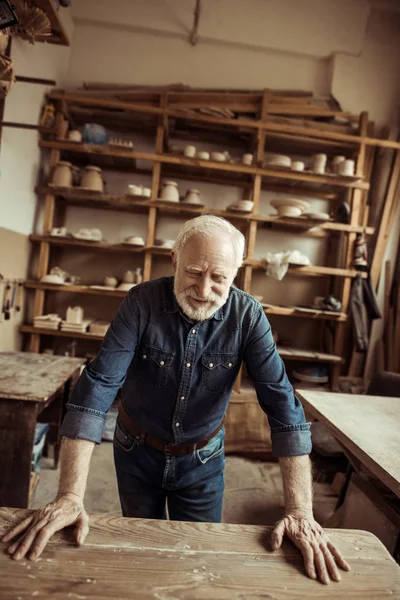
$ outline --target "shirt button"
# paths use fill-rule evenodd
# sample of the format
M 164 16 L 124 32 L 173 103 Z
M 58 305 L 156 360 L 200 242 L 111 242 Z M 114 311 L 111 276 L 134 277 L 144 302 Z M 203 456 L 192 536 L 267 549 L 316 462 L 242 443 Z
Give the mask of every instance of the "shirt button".
M 160 361 L 160 365 L 163 366 L 164 366 L 165 362 L 164 364 L 164 361 Z
M 145 354 L 143 354 L 142 358 L 145 359 L 147 358 L 147 355 Z
M 212 368 L 213 368 L 214 364 L 213 366 L 213 363 L 209 363 L 209 367 Z
M 176 424 L 176 427 L 179 427 L 180 425 L 180 424 L 178 421 Z
M 193 328 L 192 333 L 195 334 L 196 332 L 195 328 L 194 330 Z
M 229 368 L 232 367 L 232 363 L 229 363 L 228 366 Z
M 189 368 L 190 368 L 191 364 L 192 363 L 187 362 L 189 363 L 186 363 L 186 367 Z
M 181 398 L 179 399 L 184 400 L 185 398 L 185 396 L 181 396 Z

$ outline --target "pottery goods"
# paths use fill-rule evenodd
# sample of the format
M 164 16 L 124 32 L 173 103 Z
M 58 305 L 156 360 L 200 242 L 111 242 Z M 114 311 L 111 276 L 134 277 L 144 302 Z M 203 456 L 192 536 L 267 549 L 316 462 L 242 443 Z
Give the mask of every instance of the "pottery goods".
M 184 155 L 187 157 L 194 158 L 196 155 L 196 147 L 193 145 L 187 145 L 184 150 Z
M 151 188 L 145 187 L 143 187 L 142 190 L 142 195 L 145 197 L 151 197 Z
M 304 162 L 300 161 L 293 161 L 291 164 L 291 169 L 294 171 L 296 171 L 300 172 L 304 171 L 305 166 Z
M 65 237 L 67 234 L 67 228 L 65 227 L 53 227 L 51 230 L 51 234 L 52 236 Z
M 184 202 L 186 203 L 195 204 L 201 204 L 200 199 L 200 191 L 197 189 L 188 189 L 184 198 Z
M 78 142 L 82 142 L 82 133 L 78 130 L 70 130 L 68 133 L 68 140 Z
M 103 235 L 100 229 L 96 228 L 81 228 L 79 231 L 74 234 L 73 235 L 74 238 L 82 240 L 91 241 L 100 241 L 103 239 Z
M 116 138 L 111 138 L 108 143 L 109 145 L 126 148 L 133 150 L 134 146 L 132 141 L 127 141 L 122 139 Z
M 39 328 L 44 329 L 58 330 L 60 324 L 62 320 L 56 313 L 48 313 L 50 314 L 34 317 L 34 326 Z
M 203 160 L 209 160 L 210 158 L 210 153 L 206 151 L 199 151 L 197 154 L 197 158 Z
M 213 161 L 220 162 L 226 162 L 226 155 L 222 152 L 212 152 L 211 154 L 211 158 Z
M 265 157 L 265 165 L 267 166 L 284 167 L 286 168 L 291 166 L 291 162 L 292 162 L 290 157 L 283 155 L 276 154 L 272 154 Z
M 143 188 L 140 186 L 133 184 L 129 184 L 128 187 L 128 194 L 131 195 L 137 196 L 142 195 Z
M 289 255 L 288 257 L 288 261 L 290 264 L 297 265 L 307 266 L 311 264 L 310 260 L 307 255 L 304 254 L 298 250 L 292 250 Z
M 175 242 L 175 240 L 169 239 L 163 240 L 165 239 L 156 239 L 154 243 L 155 243 L 155 245 L 161 248 L 169 249 L 173 249 L 172 248 Z
M 303 212 L 309 208 L 309 203 L 305 201 L 294 198 L 279 198 L 271 201 L 271 205 L 277 210 L 280 217 L 284 216 L 287 217 L 296 217 L 300 216 Z
M 89 333 L 96 335 L 105 335 L 107 331 L 110 326 L 110 322 L 103 321 L 99 320 L 97 320 L 90 323 L 89 328 Z
M 328 213 L 321 212 L 317 212 L 315 213 L 304 213 L 303 212 L 302 217 L 318 221 L 326 221 L 330 220 L 330 217 Z
M 354 176 L 355 162 L 354 160 L 347 159 L 339 164 L 338 169 L 338 174 L 345 176 Z
M 62 331 L 66 331 L 74 333 L 85 333 L 87 330 L 92 320 L 91 319 L 87 319 L 85 320 L 84 320 L 80 323 L 71 323 L 66 320 L 63 320 L 61 324 L 61 329 Z
M 173 181 L 164 181 L 161 193 L 161 199 L 165 201 L 174 202 L 179 202 L 179 197 L 178 184 Z
M 143 279 L 142 269 L 139 266 L 135 271 L 135 280 L 136 284 L 138 284 L 142 283 Z
M 52 186 L 63 187 L 72 187 L 72 166 L 70 162 L 64 161 L 59 161 L 56 165 L 53 174 L 51 184 Z
M 118 282 L 116 278 L 112 276 L 106 276 L 104 279 L 104 286 L 107 287 L 114 288 L 117 286 Z
M 124 243 L 132 245 L 140 246 L 144 246 L 145 244 L 145 242 L 143 238 L 139 236 L 130 236 L 124 239 Z
M 339 156 L 335 156 L 332 160 L 332 168 L 333 172 L 338 173 L 339 173 L 339 168 L 340 164 L 346 160 L 346 157 L 341 155 L 337 155 Z
M 325 173 L 325 169 L 327 160 L 327 155 L 322 153 L 319 153 L 312 156 L 312 169 L 314 173 L 323 174 Z
M 87 189 L 94 191 L 103 192 L 104 187 L 100 168 L 92 165 L 88 165 L 85 169 L 81 182 L 81 187 Z
M 253 161 L 253 154 L 248 153 L 244 153 L 242 157 L 242 163 L 249 166 L 252 165 Z
M 50 283 L 60 285 L 65 285 L 65 282 L 63 278 L 57 275 L 48 274 L 41 278 L 40 281 L 46 283 Z
M 89 123 L 84 125 L 83 130 L 83 141 L 90 144 L 105 145 L 108 141 L 108 134 L 106 129 L 101 125 L 93 123 Z
M 133 271 L 129 270 L 126 270 L 123 276 L 123 283 L 135 283 L 135 274 Z
M 77 324 L 81 324 L 83 320 L 83 308 L 79 306 L 75 306 L 77 307 L 68 307 L 66 314 L 66 322 L 68 323 Z
M 227 207 L 227 210 L 232 210 L 242 212 L 250 212 L 252 211 L 254 206 L 254 202 L 249 200 L 241 200 L 232 204 Z
M 124 283 L 124 282 L 120 284 L 117 289 L 123 291 L 129 291 L 137 284 L 133 283 Z

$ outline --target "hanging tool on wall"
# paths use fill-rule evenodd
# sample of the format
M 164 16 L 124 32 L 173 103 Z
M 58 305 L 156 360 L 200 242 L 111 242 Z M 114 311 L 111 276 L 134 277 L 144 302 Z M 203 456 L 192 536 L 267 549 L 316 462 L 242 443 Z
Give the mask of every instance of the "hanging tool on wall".
M 19 280 L 18 279 L 16 288 L 17 287 L 15 303 L 15 308 L 16 312 L 20 312 L 21 311 L 23 295 L 23 280 Z
M 4 293 L 3 300 L 2 312 L 5 320 L 9 320 L 11 315 L 11 310 L 12 290 L 12 286 L 10 280 L 6 280 L 5 285 L 5 289 Z

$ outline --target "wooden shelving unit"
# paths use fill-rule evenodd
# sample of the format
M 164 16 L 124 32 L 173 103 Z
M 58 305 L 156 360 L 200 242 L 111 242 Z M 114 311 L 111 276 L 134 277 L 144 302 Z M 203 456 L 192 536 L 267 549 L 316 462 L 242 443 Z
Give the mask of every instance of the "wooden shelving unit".
M 32 0 L 32 3 L 45 12 L 49 19 L 52 31 L 52 35 L 43 37 L 43 39 L 39 38 L 36 41 L 42 41 L 59 45 L 70 46 L 70 41 L 67 33 L 63 25 L 58 12 L 55 7 L 55 3 L 51 0 Z
M 40 139 L 40 147 L 50 153 L 50 170 L 61 158 L 79 165 L 93 164 L 102 168 L 151 177 L 151 199 L 107 193 L 98 193 L 72 188 L 55 188 L 42 181 L 35 192 L 44 200 L 44 232 L 29 237 L 38 248 L 37 280 L 26 282 L 25 287 L 35 293 L 34 316 L 43 315 L 47 294 L 78 294 L 108 298 L 124 298 L 125 292 L 92 288 L 86 285 L 56 286 L 39 282 L 47 273 L 53 248 L 91 252 L 133 254 L 142 262 L 145 281 L 152 278 L 154 262 L 160 256 L 168 257 L 170 251 L 154 245 L 157 219 L 165 215 L 183 220 L 201 214 L 212 214 L 225 217 L 245 231 L 247 242 L 246 257 L 236 283 L 249 293 L 254 273 L 267 266 L 255 254 L 257 233 L 266 228 L 329 241 L 331 258 L 339 246 L 343 249 L 342 258 L 334 265 L 328 257 L 325 265 L 289 266 L 288 277 L 322 278 L 333 285 L 342 303 L 341 313 L 289 306 L 264 305 L 265 314 L 286 318 L 297 318 L 331 324 L 335 331 L 332 353 L 308 349 L 278 347 L 284 361 L 306 361 L 330 364 L 332 388 L 336 386 L 343 354 L 344 332 L 349 302 L 351 281 L 358 274 L 352 264 L 353 244 L 357 233 L 374 234 L 373 228 L 367 226 L 367 199 L 375 146 L 392 147 L 396 142 L 374 139 L 368 135 L 368 119 L 366 113 L 356 116 L 301 102 L 286 101 L 273 92 L 160 92 L 132 93 L 132 97 L 99 98 L 85 93 L 67 93 L 56 91 L 48 96 L 58 107 L 58 122 L 65 116 L 73 120 L 74 126 L 79 126 L 91 119 L 114 130 L 145 135 L 153 142 L 153 150 L 144 152 L 120 147 L 77 143 L 62 139 Z M 71 205 L 103 210 L 145 215 L 147 219 L 146 246 L 138 248 L 123 244 L 96 243 L 50 235 L 52 227 L 61 225 L 60 218 Z M 243 214 L 207 206 L 203 208 L 158 200 L 161 180 L 170 177 L 236 187 L 254 201 L 253 213 Z M 345 199 L 351 207 L 350 223 L 345 224 L 330 220 L 320 223 L 310 219 L 284 219 L 260 213 L 260 198 L 263 190 L 325 200 L 334 208 Z M 356 174 L 353 178 L 263 167 L 265 151 L 300 155 L 324 151 L 330 156 L 341 153 L 356 159 Z M 255 160 L 251 166 L 194 159 L 170 152 L 170 140 L 174 138 L 225 143 L 227 148 L 240 146 L 253 153 Z M 42 336 L 72 337 L 81 340 L 100 341 L 102 336 L 39 329 L 29 325 L 23 325 L 21 331 L 30 336 L 30 350 L 40 351 Z M 220 115 L 203 114 L 198 112 L 211 106 L 226 111 Z M 321 122 L 333 118 L 347 119 L 347 126 Z

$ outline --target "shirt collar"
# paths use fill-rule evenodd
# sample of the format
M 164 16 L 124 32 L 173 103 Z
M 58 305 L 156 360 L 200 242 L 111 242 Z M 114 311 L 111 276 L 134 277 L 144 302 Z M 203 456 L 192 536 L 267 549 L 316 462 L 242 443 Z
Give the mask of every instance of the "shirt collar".
M 170 277 L 168 282 L 167 289 L 164 311 L 169 313 L 173 313 L 181 311 L 181 307 L 179 305 L 177 301 L 173 290 L 174 282 L 174 277 Z M 227 304 L 225 302 L 224 306 L 218 309 L 210 319 L 223 320 L 225 317 L 225 308 Z

